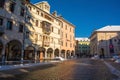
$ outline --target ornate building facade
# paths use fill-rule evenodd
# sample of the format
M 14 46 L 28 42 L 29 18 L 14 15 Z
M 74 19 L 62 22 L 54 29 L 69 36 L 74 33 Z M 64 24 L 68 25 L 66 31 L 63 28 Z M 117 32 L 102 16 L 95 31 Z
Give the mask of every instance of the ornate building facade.
M 61 52 L 63 49 L 66 51 L 68 50 L 69 54 L 69 57 L 73 55 L 74 51 L 74 31 L 75 27 L 67 21 L 62 18 L 56 14 L 56 12 L 55 11 L 52 15 L 50 12 L 50 5 L 45 1 L 40 2 L 35 4 L 30 3 L 29 0 L 4 0 L 0 1 L 0 63 L 6 62 L 9 61 L 19 61 L 28 60 L 39 61 L 42 59 L 52 59 L 55 57 L 60 56 L 64 57 L 65 58 L 69 58 L 65 56 L 68 54 L 65 54 L 62 56 Z M 64 27 L 66 26 L 63 24 L 67 24 L 68 28 L 71 31 L 70 35 L 66 35 L 66 34 L 70 32 L 66 30 L 66 33 L 63 28 Z M 65 49 L 63 48 L 63 43 L 65 43 L 65 45 L 67 40 L 67 45 L 68 44 Z M 65 38 L 66 37 L 61 36 L 64 31 L 65 36 L 69 36 Z
M 35 4 L 31 4 L 30 2 L 27 6 L 28 7 L 27 16 L 28 16 L 27 19 L 26 36 L 28 36 L 25 40 L 25 59 L 29 59 L 30 56 L 31 58 L 32 59 L 36 58 L 39 59 L 50 59 L 60 55 L 60 32 L 62 24 L 62 22 L 58 19 L 57 18 L 57 17 L 51 14 L 50 13 L 50 5 L 45 1 Z
M 23 39 L 23 28 L 25 25 L 25 13 L 24 13 L 26 6 L 23 4 L 27 4 L 25 3 L 29 1 L 25 0 L 1 0 L 0 3 L 0 47 L 1 45 L 0 54 L 0 62 L 6 61 L 21 60 L 22 56 L 21 58 L 22 51 Z

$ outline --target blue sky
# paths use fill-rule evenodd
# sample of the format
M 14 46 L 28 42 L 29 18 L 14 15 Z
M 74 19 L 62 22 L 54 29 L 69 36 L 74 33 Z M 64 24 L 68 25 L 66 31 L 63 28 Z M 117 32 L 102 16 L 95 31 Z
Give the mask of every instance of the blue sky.
M 48 1 L 49 5 L 50 3 L 51 9 L 51 13 L 56 10 L 57 11 L 59 15 L 61 15 L 67 20 L 76 26 L 75 31 L 75 37 L 89 37 L 94 30 L 98 29 L 107 25 L 120 25 L 120 0 L 31 0 L 31 3 L 36 3 L 42 1 Z

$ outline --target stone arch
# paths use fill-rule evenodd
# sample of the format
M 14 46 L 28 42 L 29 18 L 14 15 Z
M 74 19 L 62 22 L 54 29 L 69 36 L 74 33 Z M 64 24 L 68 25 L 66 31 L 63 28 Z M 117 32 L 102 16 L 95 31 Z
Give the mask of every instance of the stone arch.
M 46 49 L 43 47 L 39 47 L 37 51 L 37 55 L 39 59 L 39 60 L 43 60 L 44 57 L 45 59 L 45 53 Z
M 66 58 L 70 58 L 70 50 L 67 50 L 66 54 Z
M 27 46 L 29 47 L 26 47 L 24 54 L 24 59 L 27 60 L 34 60 L 35 58 L 35 47 L 31 46 Z
M 57 57 L 59 57 L 59 49 L 57 47 L 54 52 L 54 56 Z
M 71 56 L 74 56 L 74 51 L 72 49 L 71 54 Z
M 53 49 L 52 48 L 48 48 L 47 51 L 47 56 L 48 58 L 52 58 Z
M 65 50 L 63 48 L 61 51 L 61 57 L 65 58 Z
M 21 42 L 17 40 L 12 40 L 8 42 L 5 46 L 5 56 L 6 60 L 10 61 L 11 60 L 21 60 L 21 58 L 22 46 Z

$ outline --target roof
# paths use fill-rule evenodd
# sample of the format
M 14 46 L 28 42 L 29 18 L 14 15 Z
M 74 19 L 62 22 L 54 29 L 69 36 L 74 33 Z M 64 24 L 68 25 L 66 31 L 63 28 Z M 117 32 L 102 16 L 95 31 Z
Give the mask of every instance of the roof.
M 82 41 L 90 41 L 90 38 L 89 40 L 86 36 L 85 38 L 75 38 L 75 40 Z
M 96 31 L 120 31 L 120 25 L 109 25 L 107 26 L 106 26 L 102 28 L 95 30 Z

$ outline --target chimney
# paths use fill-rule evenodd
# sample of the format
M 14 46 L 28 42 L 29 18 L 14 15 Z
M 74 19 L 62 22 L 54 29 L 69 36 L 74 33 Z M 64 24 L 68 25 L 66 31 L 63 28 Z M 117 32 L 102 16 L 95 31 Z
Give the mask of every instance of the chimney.
M 51 14 L 57 17 L 57 11 L 55 11 Z

